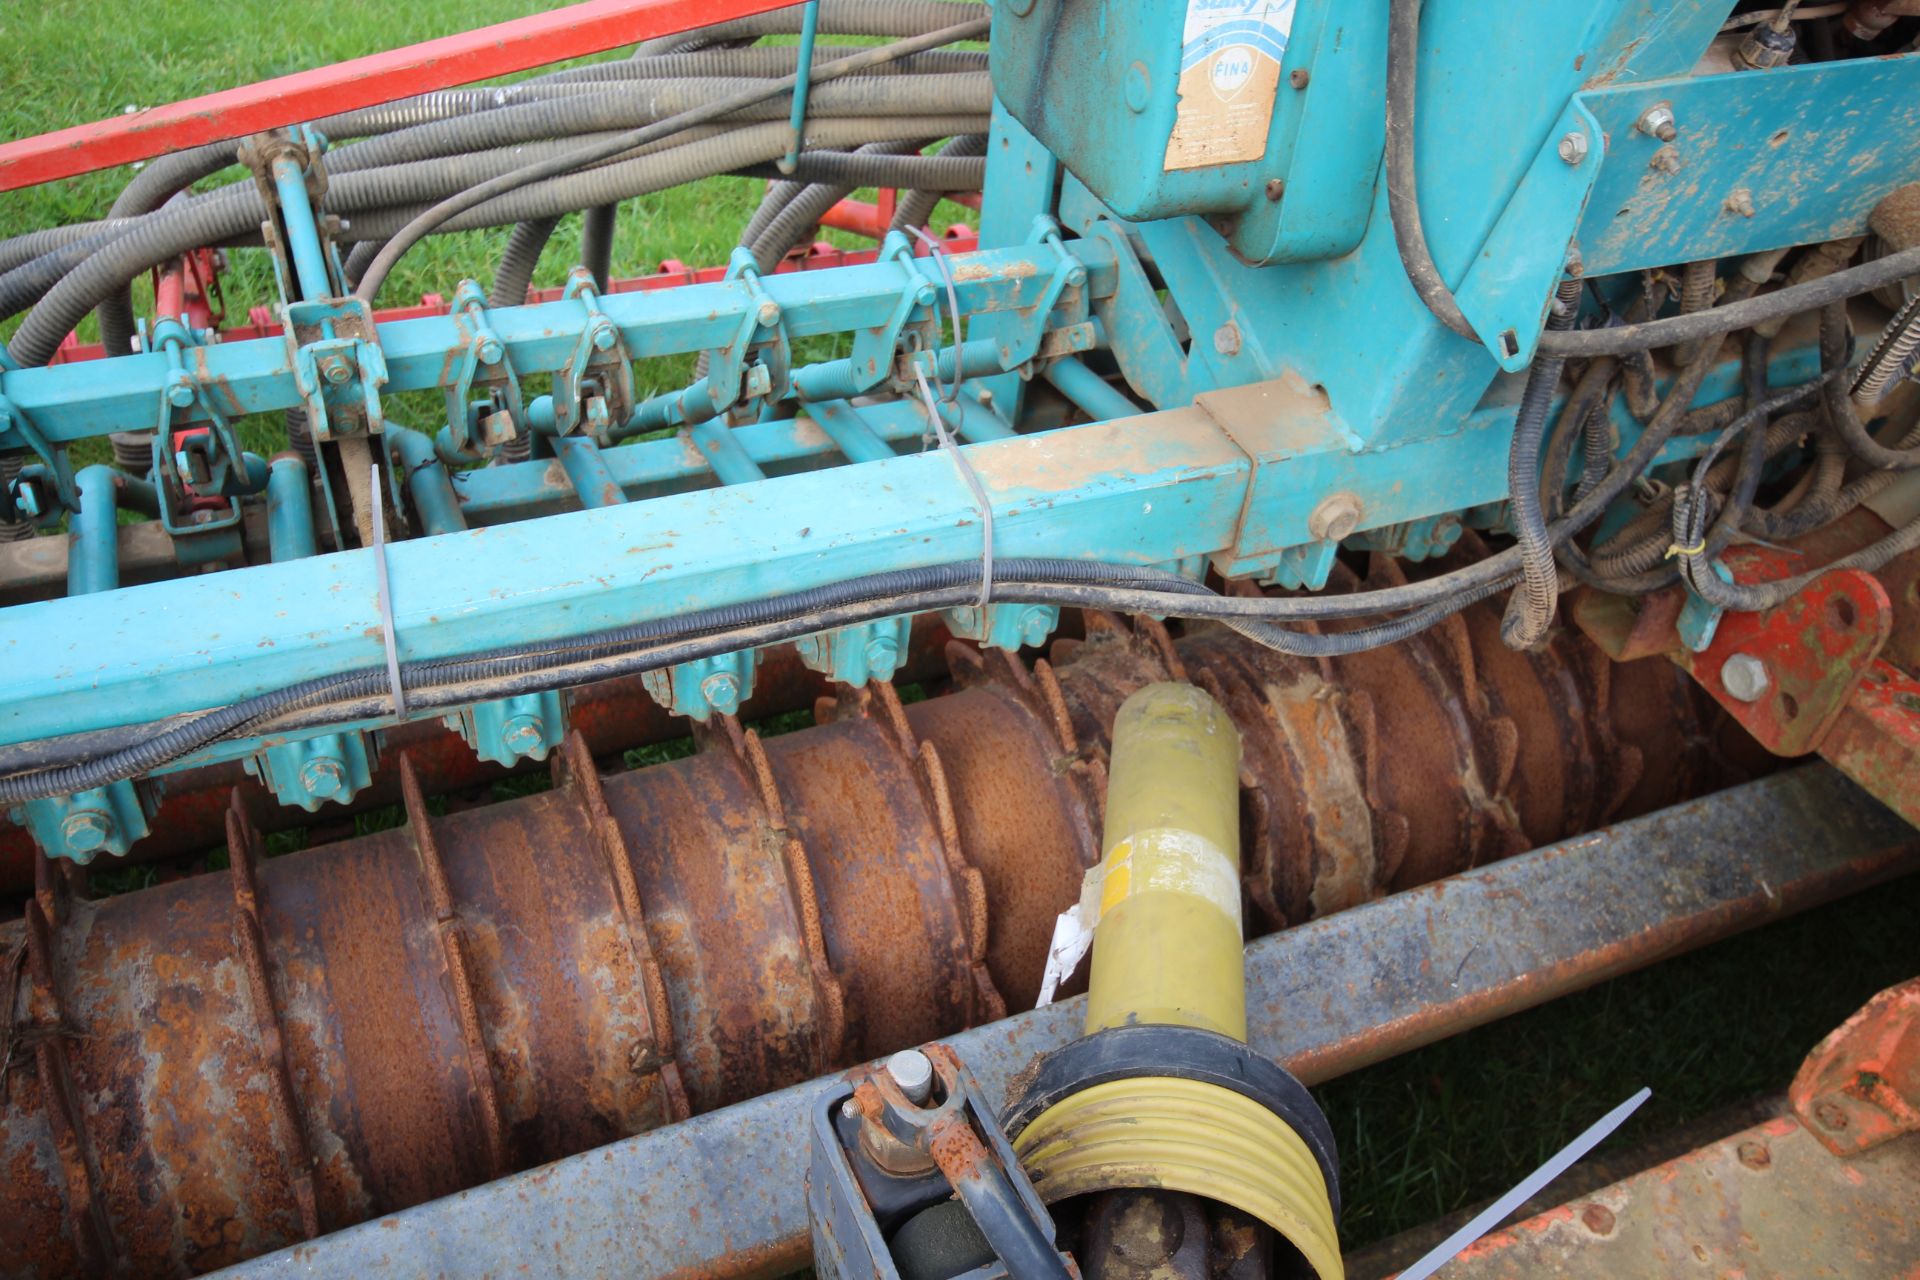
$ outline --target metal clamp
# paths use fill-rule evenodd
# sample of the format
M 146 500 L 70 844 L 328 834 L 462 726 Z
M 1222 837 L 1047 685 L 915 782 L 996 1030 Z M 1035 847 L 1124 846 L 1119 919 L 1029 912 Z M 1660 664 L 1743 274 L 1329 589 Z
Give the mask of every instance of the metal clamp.
M 33 424 L 27 414 L 0 392 L 0 436 L 12 433 L 15 444 L 23 444 L 41 458 L 44 467 L 21 472 L 20 478 L 8 489 L 2 504 L 21 514 L 44 522 L 57 519 L 59 509 L 76 510 L 79 503 L 74 471 L 66 449 L 53 447 Z M 42 486 L 50 488 L 51 492 L 42 494 Z
M 207 381 L 187 367 L 186 350 L 201 345 L 200 337 L 177 317 L 159 317 L 145 338 L 148 350 L 164 354 L 168 367 L 157 405 L 156 427 L 152 437 L 152 464 L 161 524 L 173 538 L 205 534 L 237 524 L 241 517 L 240 495 L 258 490 L 247 466 L 238 437 L 225 411 L 215 400 Z
M 1056 332 L 1049 330 L 1048 321 L 1070 290 L 1084 290 L 1088 277 L 1085 266 L 1066 248 L 1057 223 L 1045 214 L 1036 216 L 1028 243 L 1053 247 L 1057 256 L 1056 265 L 1039 297 L 1031 307 L 1017 308 L 1012 312 L 1022 320 L 1018 327 L 1003 335 L 998 352 L 1002 369 L 1031 377 L 1033 361 L 1038 357 L 1074 354 L 1093 348 L 1092 323 L 1086 319 L 1086 298 L 1082 291 L 1075 306 L 1080 319 Z
M 812 365 L 795 372 L 793 382 L 796 393 L 809 402 L 848 399 L 867 392 L 892 377 L 898 387 L 913 387 L 912 370 L 896 371 L 896 361 L 902 345 L 902 335 L 919 312 L 923 321 L 931 319 L 938 293 L 918 267 L 910 242 L 902 232 L 892 231 L 884 238 L 877 261 L 897 263 L 903 274 L 901 290 L 882 326 L 855 331 L 851 357 Z
M 451 374 L 442 387 L 446 400 L 448 431 L 454 447 L 463 455 L 492 450 L 519 436 L 525 417 L 521 388 L 506 347 L 493 330 L 487 315 L 486 297 L 477 282 L 468 279 L 458 285 L 449 313 L 457 328 L 458 343 L 451 352 Z
M 737 411 L 751 401 L 775 402 L 791 395 L 791 353 L 782 310 L 765 290 L 751 250 L 738 247 L 731 253 L 724 280 L 742 283 L 749 293 L 749 307 L 732 342 L 711 352 L 707 383 L 715 414 Z
M 614 426 L 625 423 L 635 405 L 632 359 L 618 326 L 601 310 L 591 274 L 582 266 L 571 269 L 562 299 L 580 302 L 585 312 L 585 324 L 567 360 L 553 375 L 554 434 L 571 435 L 585 423 L 588 433 L 605 440 Z

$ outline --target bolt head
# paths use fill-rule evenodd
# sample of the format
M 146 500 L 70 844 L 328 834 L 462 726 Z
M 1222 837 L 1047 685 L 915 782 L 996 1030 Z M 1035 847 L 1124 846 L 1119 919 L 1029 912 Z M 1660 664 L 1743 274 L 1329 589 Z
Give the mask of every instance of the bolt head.
M 894 1083 L 908 1099 L 916 1104 L 924 1103 L 930 1097 L 933 1078 L 932 1063 L 924 1053 L 917 1049 L 908 1049 L 893 1054 L 887 1061 L 886 1068 Z
M 1576 130 L 1565 134 L 1558 143 L 1557 152 L 1560 158 L 1569 165 L 1579 165 L 1588 154 L 1589 144 L 1584 132 Z
M 321 799 L 329 799 L 339 795 L 344 790 L 346 783 L 345 767 L 340 760 L 330 757 L 323 757 L 308 761 L 302 768 L 299 775 L 299 781 L 308 795 Z
M 760 307 L 757 315 L 758 323 L 764 327 L 771 326 L 779 322 L 781 315 L 780 307 L 772 301 L 766 301 Z
M 700 691 L 710 707 L 724 714 L 730 714 L 737 709 L 740 698 L 740 686 L 738 678 L 731 672 L 722 671 L 710 674 L 701 682 Z
M 496 339 L 487 339 L 480 344 L 479 355 L 482 362 L 489 365 L 498 364 L 505 356 L 503 344 Z
M 593 346 L 600 351 L 608 351 L 613 347 L 617 336 L 611 324 L 604 323 L 596 326 L 592 339 Z
M 1356 495 L 1343 491 L 1328 496 L 1315 507 L 1308 517 L 1308 531 L 1315 538 L 1322 541 L 1341 541 L 1355 532 L 1364 513 L 1364 507 Z
M 1229 356 L 1239 353 L 1241 347 L 1241 333 L 1236 323 L 1230 321 L 1217 328 L 1213 336 L 1213 342 L 1217 353 Z
M 167 391 L 167 397 L 171 405 L 178 408 L 187 408 L 193 404 L 195 396 L 194 389 L 190 382 L 183 377 L 172 380 Z
M 114 826 L 111 816 L 99 810 L 83 810 L 68 815 L 61 824 L 62 840 L 69 852 L 76 855 L 84 854 L 89 857 L 106 846 L 113 834 Z
M 1044 606 L 1029 606 L 1023 613 L 1020 623 L 1021 640 L 1025 647 L 1037 647 L 1045 642 L 1052 629 L 1054 619 L 1049 609 Z
M 346 382 L 352 377 L 352 371 L 345 359 L 337 355 L 324 358 L 320 366 L 323 377 L 329 382 L 338 385 Z
M 1762 1170 L 1770 1167 L 1771 1161 L 1770 1150 L 1764 1142 L 1750 1140 L 1739 1143 L 1737 1150 L 1738 1159 L 1744 1166 L 1756 1170 Z
M 1849 1123 L 1848 1114 L 1832 1101 L 1823 1101 L 1817 1105 L 1814 1112 L 1815 1118 L 1823 1127 L 1837 1131 L 1846 1129 Z
M 1765 662 L 1752 654 L 1736 653 L 1723 662 L 1720 674 L 1722 687 L 1730 697 L 1742 702 L 1751 703 L 1758 700 L 1767 693 L 1771 683 L 1770 674 Z
M 1285 183 L 1283 179 L 1274 178 L 1266 181 L 1264 185 L 1264 192 L 1267 200 L 1278 202 L 1285 194 Z
M 528 714 L 511 718 L 502 728 L 502 741 L 511 753 L 517 755 L 528 755 L 545 744 L 545 720 L 540 716 Z
M 1123 95 L 1127 108 L 1136 113 L 1144 112 L 1150 101 L 1151 80 L 1148 70 L 1143 62 L 1136 60 L 1129 65 L 1123 77 Z
M 1586 1206 L 1581 1213 L 1581 1221 L 1593 1234 L 1605 1236 L 1612 1233 L 1616 1225 L 1616 1215 L 1605 1205 L 1594 1203 Z
M 868 676 L 874 679 L 886 679 L 891 677 L 898 664 L 899 652 L 898 646 L 890 636 L 877 636 L 869 639 L 864 649 L 863 656 Z
M 1297 68 L 1289 73 L 1289 83 L 1294 90 L 1303 90 L 1310 83 L 1310 71 L 1305 68 Z

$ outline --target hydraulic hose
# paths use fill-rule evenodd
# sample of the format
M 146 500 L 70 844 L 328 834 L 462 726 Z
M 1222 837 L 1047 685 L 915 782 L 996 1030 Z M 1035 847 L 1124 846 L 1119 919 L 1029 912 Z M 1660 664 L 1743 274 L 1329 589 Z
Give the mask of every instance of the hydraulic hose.
M 506 307 L 524 305 L 538 261 L 559 220 L 557 216 L 547 216 L 516 223 L 495 272 L 488 296 L 489 307 Z
M 804 181 L 857 187 L 930 187 L 942 192 L 979 190 L 984 182 L 985 158 L 911 154 L 892 156 L 838 152 L 817 147 L 800 153 L 792 177 Z M 771 177 L 779 171 L 765 164 L 744 169 L 743 176 Z
M 1673 345 L 1753 327 L 1868 293 L 1920 272 L 1920 245 L 1823 277 L 1699 313 L 1599 329 L 1542 334 L 1538 352 L 1575 358 L 1614 355 Z
M 972 3 L 951 3 L 944 0 L 822 0 L 816 28 L 819 35 L 846 35 L 904 37 L 926 34 L 975 17 L 982 7 Z M 797 34 L 801 28 L 803 5 L 795 6 L 656 38 L 639 44 L 632 57 L 636 60 L 734 41 L 751 41 L 767 35 Z
M 346 285 L 350 288 L 358 281 L 373 258 L 378 252 L 383 242 L 376 240 L 361 240 L 352 246 L 342 264 L 342 270 Z
M 602 292 L 607 289 L 611 268 L 612 249 L 617 226 L 618 202 L 611 202 L 588 209 L 583 220 L 580 256 L 580 262 L 591 275 L 596 290 Z
M 794 73 L 798 65 L 798 46 L 755 46 L 739 48 L 711 47 L 688 52 L 600 61 L 543 75 L 537 82 L 542 85 L 665 79 L 705 76 L 760 78 Z M 941 49 L 922 52 L 868 70 L 869 75 L 910 75 L 988 71 L 986 51 Z M 815 44 L 814 61 L 820 63 L 858 52 L 862 46 Z
M 355 295 L 371 302 L 395 262 L 418 241 L 453 218 L 501 194 L 599 162 L 695 125 L 722 119 L 737 110 L 795 88 L 794 76 L 771 80 L 613 140 L 579 148 L 551 160 L 536 163 L 471 188 L 441 202 L 397 232 L 371 266 Z M 821 84 L 918 51 L 986 34 L 990 19 L 982 18 L 830 62 L 813 70 L 813 83 Z
M 1390 216 L 1397 249 L 1405 274 L 1420 299 L 1445 327 L 1470 341 L 1480 341 L 1430 254 L 1420 215 L 1414 150 L 1419 20 L 1422 0 L 1391 0 L 1389 24 L 1385 108 L 1385 170 Z
M 926 225 L 939 201 L 944 197 L 948 189 L 936 187 L 924 188 L 917 187 L 905 192 L 898 201 L 888 230 L 903 230 Z M 958 159 L 985 155 L 987 144 L 986 135 L 975 134 L 956 138 L 938 153 L 940 159 Z M 971 190 L 976 188 L 970 186 L 951 190 Z M 984 184 L 984 164 L 981 171 Z
M 1508 488 L 1523 577 L 1505 612 L 1501 629 L 1503 642 L 1513 649 L 1530 649 L 1545 638 L 1552 623 L 1558 600 L 1558 571 L 1540 500 L 1540 453 L 1548 413 L 1565 363 L 1561 358 L 1547 356 L 1533 361 L 1521 399 L 1509 451 Z M 1583 286 L 1577 274 L 1561 281 L 1547 325 L 1551 330 L 1569 327 L 1575 319 Z
M 1880 470 L 1906 470 L 1920 465 L 1920 450 L 1889 448 L 1876 441 L 1863 424 L 1851 395 L 1849 381 L 1836 378 L 1826 382 L 1825 400 L 1831 424 L 1848 451 L 1862 463 Z M 1851 341 L 1850 325 L 1844 305 L 1837 302 L 1826 305 L 1821 312 L 1820 347 L 1823 367 L 1832 372 L 1844 367 Z

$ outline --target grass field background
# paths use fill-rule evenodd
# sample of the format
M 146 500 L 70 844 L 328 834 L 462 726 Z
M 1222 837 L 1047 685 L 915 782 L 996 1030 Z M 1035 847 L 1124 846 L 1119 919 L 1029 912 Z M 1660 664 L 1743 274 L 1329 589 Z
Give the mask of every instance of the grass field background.
M 1777 925 L 1356 1074 L 1318 1091 L 1337 1129 L 1347 1176 L 1345 1234 L 1351 1244 L 1378 1239 L 1499 1193 L 1602 1112 L 1645 1083 L 1655 1098 L 1612 1145 L 1616 1150 L 1700 1115 L 1786 1084 L 1806 1051 L 1875 990 L 1913 975 L 1920 953 L 1920 881 L 1911 878 L 1890 888 Z M 213 5 L 7 1 L 0 9 L 0 137 L 19 137 L 519 16 L 547 7 L 519 0 L 332 1 L 322 8 L 243 0 Z M 723 261 L 759 194 L 760 183 L 724 180 L 626 203 L 622 210 L 614 273 L 639 274 L 669 255 L 697 265 Z M 507 235 L 503 230 L 437 238 L 405 258 L 382 297 L 389 304 L 452 289 L 466 275 L 486 280 Z M 127 176 L 123 170 L 0 195 L 0 236 L 101 215 Z M 231 311 L 272 300 L 256 254 L 239 254 L 227 292 Z M 557 231 L 535 280 L 556 284 L 578 251 L 577 219 Z M 680 752 L 673 747 L 635 754 L 635 764 Z M 804 715 L 768 728 L 804 725 Z

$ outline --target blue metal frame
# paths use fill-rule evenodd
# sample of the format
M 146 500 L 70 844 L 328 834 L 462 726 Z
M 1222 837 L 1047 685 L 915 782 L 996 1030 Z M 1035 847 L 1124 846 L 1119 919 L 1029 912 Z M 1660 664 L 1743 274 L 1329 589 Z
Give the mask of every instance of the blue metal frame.
M 1354 544 L 1438 555 L 1467 521 L 1498 519 L 1513 412 L 1551 287 L 1576 241 L 1590 275 L 1852 234 L 1885 188 L 1920 176 L 1920 55 L 1692 78 L 1730 4 L 1635 0 L 1490 13 L 1484 3 L 1427 4 L 1417 136 L 1423 205 L 1437 263 L 1498 353 L 1442 329 L 1413 295 L 1394 246 L 1377 168 L 1378 92 L 1334 92 L 1366 71 L 1373 10 L 1343 48 L 1321 0 L 1304 0 L 1287 66 L 1308 73 L 1275 138 L 1299 187 L 1257 222 L 1262 268 L 1199 217 L 1122 221 L 1006 108 L 995 105 L 980 252 L 935 263 L 891 237 L 875 264 L 761 277 L 743 260 L 719 283 L 601 297 L 582 281 L 550 305 L 488 309 L 477 287 L 462 286 L 448 315 L 374 326 L 315 289 L 337 276 L 297 165 L 274 174 L 288 240 L 288 337 L 208 346 L 175 325 L 147 355 L 0 373 L 0 447 L 39 454 L 33 499 L 76 509 L 75 595 L 0 612 L 0 744 L 163 718 L 383 660 L 372 561 L 364 550 L 315 555 L 302 478 L 239 459 L 232 488 L 267 486 L 275 563 L 115 590 L 91 483 L 63 471 L 66 444 L 122 429 L 177 428 L 306 406 L 320 436 L 379 432 L 404 474 L 420 533 L 387 549 L 399 654 L 413 660 L 551 639 L 895 568 L 979 557 L 982 513 L 949 457 L 917 453 L 929 431 L 914 376 L 963 391 L 943 408 L 993 506 L 994 553 L 1197 566 L 1299 586 L 1321 586 L 1337 548 L 1310 532 L 1310 514 L 1333 493 L 1361 507 Z M 330 798 L 298 779 L 320 752 L 350 794 L 384 719 L 295 737 L 225 743 L 178 763 L 249 757 L 289 804 Z M 486 704 L 451 716 L 484 756 L 504 762 L 545 753 L 562 732 L 565 708 L 553 700 Z M 699 718 L 745 700 L 757 659 L 748 652 L 655 673 L 649 687 L 673 710 Z M 812 638 L 808 664 L 852 683 L 892 673 L 902 624 L 893 620 Z M 955 630 L 1007 647 L 1041 642 L 1057 622 L 1052 609 L 954 611 Z M 709 351 L 709 376 L 685 390 L 633 404 L 632 362 Z M 400 392 L 442 391 L 449 419 L 439 438 L 385 422 L 384 402 Z M 519 430 L 541 434 L 539 461 L 454 471 Z M 1040 374 L 1102 422 L 1040 432 L 1057 404 L 1026 385 Z M 1652 102 L 1670 102 L 1681 127 L 1669 150 L 1632 126 Z M 851 334 L 851 355 L 792 367 L 795 343 Z M 1501 31 L 1502 75 L 1446 74 L 1483 60 L 1489 23 Z M 1779 353 L 1773 376 L 1798 381 L 1816 362 L 1807 349 Z M 1739 393 L 1732 363 L 1700 392 L 1700 404 Z M 56 833 L 77 799 L 49 801 L 34 830 Z M 1098 371 L 1109 359 L 1150 412 L 1140 414 Z M 611 449 L 612 438 L 665 425 L 679 435 Z M 557 395 L 522 401 L 523 380 L 552 374 Z M 1746 186 L 1753 206 L 1701 198 Z M 949 278 L 966 333 L 950 330 Z M 797 395 L 804 417 L 775 415 Z

